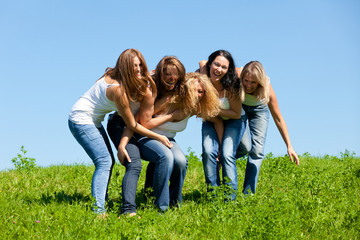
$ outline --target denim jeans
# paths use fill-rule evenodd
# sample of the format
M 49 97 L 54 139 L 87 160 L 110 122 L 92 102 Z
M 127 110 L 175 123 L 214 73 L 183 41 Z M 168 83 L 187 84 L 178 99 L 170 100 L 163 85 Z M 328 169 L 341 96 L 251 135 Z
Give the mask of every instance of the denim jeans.
M 247 125 L 245 133 L 237 150 L 236 158 L 242 157 L 248 154 L 248 159 L 246 167 L 243 191 L 244 194 L 247 194 L 249 190 L 255 194 L 257 182 L 262 161 L 264 157 L 264 149 L 268 125 L 269 119 L 269 110 L 267 105 L 252 106 L 242 105 L 245 112 L 245 121 L 247 121 Z
M 224 127 L 223 142 L 219 158 L 222 165 L 223 183 L 229 185 L 234 191 L 229 198 L 236 199 L 237 183 L 237 171 L 235 154 L 245 128 L 245 123 L 242 118 L 240 119 L 231 119 L 223 121 Z M 220 185 L 220 180 L 218 168 L 217 158 L 219 154 L 219 141 L 213 123 L 206 121 L 202 125 L 202 145 L 203 153 L 202 155 L 203 165 L 206 183 L 212 187 L 216 187 Z
M 92 178 L 91 191 L 92 195 L 96 201 L 95 205 L 93 209 L 95 213 L 105 213 L 105 200 L 107 196 L 107 189 L 109 181 L 111 176 L 111 172 L 114 162 L 115 162 L 111 148 L 109 140 L 103 127 L 99 127 L 99 128 L 94 125 L 88 124 L 86 125 L 76 124 L 69 120 L 68 121 L 69 129 L 77 141 L 81 145 L 92 160 L 95 166 L 95 170 Z
M 151 162 L 149 167 L 151 168 L 153 162 L 155 165 L 153 172 L 152 187 L 153 187 L 155 198 L 155 205 L 163 211 L 167 210 L 170 205 L 182 204 L 182 189 L 188 165 L 188 161 L 181 149 L 174 139 L 168 138 L 173 145 L 170 149 L 158 141 L 156 140 L 145 137 L 141 137 L 138 141 L 139 146 L 143 159 Z M 170 181 L 170 188 L 169 185 L 169 179 Z M 149 173 L 151 173 L 150 169 Z
M 128 153 L 131 160 L 131 163 L 125 160 L 125 164 L 126 171 L 122 181 L 122 201 L 121 214 L 136 213 L 136 201 L 135 203 L 137 186 L 142 167 L 140 151 L 138 147 L 136 139 L 132 137 L 126 147 Z M 126 125 L 123 119 L 118 115 L 110 114 L 108 119 L 107 130 L 110 137 L 116 149 L 117 149 L 119 145 L 121 140 L 122 134 Z

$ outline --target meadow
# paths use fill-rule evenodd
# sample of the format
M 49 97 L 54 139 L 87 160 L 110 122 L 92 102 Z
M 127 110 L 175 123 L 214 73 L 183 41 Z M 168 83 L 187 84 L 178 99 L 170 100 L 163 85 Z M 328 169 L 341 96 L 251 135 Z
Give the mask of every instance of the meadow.
M 21 168 L 0 172 L 0 190 L 1 224 L 0 239 L 360 239 L 360 159 L 348 150 L 338 156 L 312 156 L 307 153 L 300 155 L 300 167 L 292 163 L 287 156 L 275 156 L 268 154 L 264 160 L 261 170 L 256 194 L 244 196 L 240 191 L 235 201 L 224 201 L 222 194 L 215 197 L 207 193 L 201 161 L 192 151 L 188 152 L 189 165 L 183 191 L 183 205 L 179 208 L 172 208 L 164 213 L 159 213 L 152 203 L 152 199 L 144 197 L 143 189 L 147 162 L 143 161 L 143 169 L 139 183 L 137 195 L 138 214 L 141 218 L 120 216 L 121 198 L 121 182 L 126 168 L 117 163 L 114 167 L 109 187 L 109 198 L 107 206 L 109 216 L 105 219 L 99 219 L 91 210 L 92 199 L 90 193 L 90 185 L 94 167 L 83 165 L 38 167 L 32 162 L 33 167 Z M 246 160 L 241 159 L 237 160 L 239 189 L 243 183 Z M 218 189 L 220 193 L 225 189 Z

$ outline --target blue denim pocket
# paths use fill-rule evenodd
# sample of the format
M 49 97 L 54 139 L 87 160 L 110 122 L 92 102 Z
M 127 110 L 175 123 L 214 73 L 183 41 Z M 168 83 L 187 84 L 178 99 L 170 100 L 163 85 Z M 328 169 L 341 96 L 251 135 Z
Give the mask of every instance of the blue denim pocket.
M 101 133 L 99 129 L 93 125 L 83 125 L 79 130 L 79 135 L 84 135 L 91 141 L 93 141 L 99 138 L 103 138 L 102 137 Z

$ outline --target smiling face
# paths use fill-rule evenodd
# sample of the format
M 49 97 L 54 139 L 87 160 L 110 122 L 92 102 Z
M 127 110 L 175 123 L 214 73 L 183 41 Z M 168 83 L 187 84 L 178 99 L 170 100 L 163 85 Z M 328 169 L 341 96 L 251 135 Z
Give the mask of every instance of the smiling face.
M 221 80 L 228 71 L 229 67 L 229 61 L 223 56 L 219 56 L 221 55 L 217 56 L 211 64 L 210 67 L 210 78 L 213 82 Z
M 257 88 L 258 88 L 259 84 L 254 75 L 247 72 L 243 78 L 242 83 L 243 84 L 245 93 L 249 94 L 253 94 Z
M 137 57 L 135 57 L 134 60 L 134 71 L 135 75 L 139 78 L 141 78 L 142 70 L 142 64 L 139 58 Z
M 172 65 L 168 65 L 164 71 L 161 78 L 162 82 L 165 86 L 167 91 L 173 91 L 179 79 L 179 74 L 177 69 L 176 66 Z

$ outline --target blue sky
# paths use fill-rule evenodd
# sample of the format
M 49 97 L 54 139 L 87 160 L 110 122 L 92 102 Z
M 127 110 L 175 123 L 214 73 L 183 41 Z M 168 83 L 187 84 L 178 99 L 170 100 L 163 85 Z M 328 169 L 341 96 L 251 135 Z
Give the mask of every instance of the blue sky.
M 67 125 L 68 113 L 75 102 L 103 73 L 106 67 L 113 67 L 121 52 L 128 48 L 136 48 L 142 52 L 150 69 L 154 69 L 158 61 L 165 55 L 175 55 L 182 61 L 188 72 L 196 70 L 200 59 L 207 59 L 208 55 L 217 49 L 225 49 L 231 52 L 237 66 L 242 66 L 251 60 L 258 60 L 263 63 L 279 101 L 280 109 L 286 121 L 294 149 L 300 154 L 307 152 L 314 156 L 338 155 L 346 149 L 360 154 L 360 103 L 358 96 L 360 85 L 360 2 L 356 0 L 318 1 L 243 0 L 225 1 L 202 0 L 198 1 L 21 1 L 4 1 L 0 2 L 0 51 L 1 97 L 0 170 L 13 168 L 11 159 L 19 153 L 22 144 L 28 151 L 27 155 L 36 159 L 36 163 L 41 166 L 81 163 L 91 164 L 91 160 L 69 132 Z M 177 135 L 176 140 L 185 152 L 190 146 L 198 156 L 201 152 L 201 120 L 191 118 L 185 131 Z M 279 156 L 287 153 L 285 145 L 271 118 L 265 150 Z

